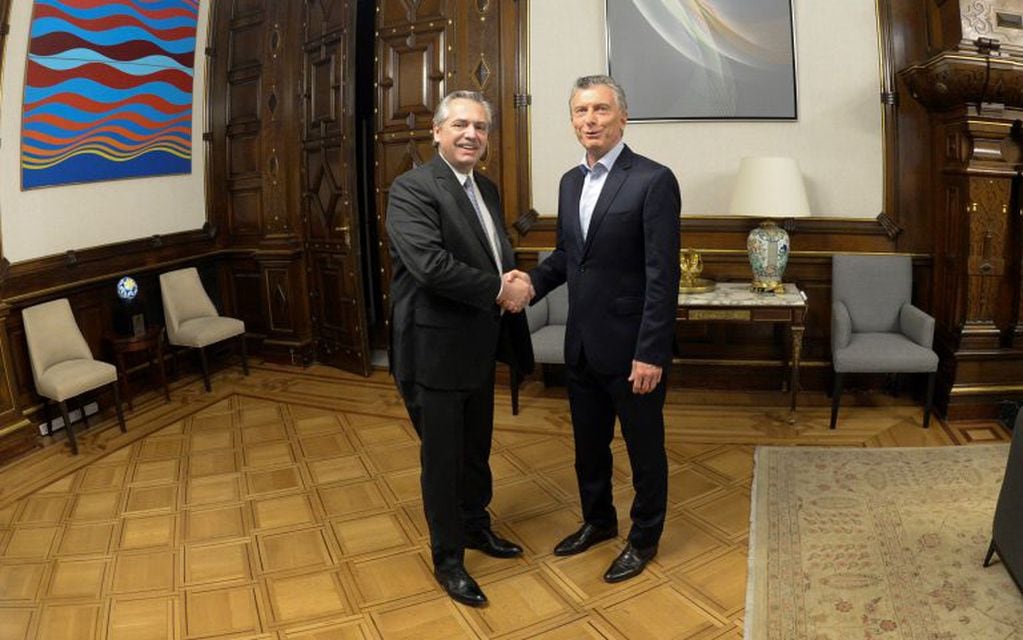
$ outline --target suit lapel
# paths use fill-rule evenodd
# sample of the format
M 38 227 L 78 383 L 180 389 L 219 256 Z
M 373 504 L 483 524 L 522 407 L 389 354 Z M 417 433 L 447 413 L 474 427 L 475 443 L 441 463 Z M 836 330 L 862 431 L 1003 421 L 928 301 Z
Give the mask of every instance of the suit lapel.
M 453 171 L 438 154 L 432 161 L 432 170 L 440 186 L 450 194 L 458 205 L 460 214 L 459 220 L 470 228 L 476 237 L 489 263 L 494 264 L 492 249 L 483 228 L 463 186 L 458 181 Z
M 628 172 L 631 167 L 632 153 L 628 146 L 625 146 L 613 166 L 606 179 L 594 208 L 583 249 L 584 257 L 592 245 L 593 239 L 597 234 L 609 208 L 619 190 L 628 177 Z
M 583 249 L 583 238 L 579 214 L 579 205 L 585 176 L 581 169 L 577 168 L 570 174 L 566 184 L 567 192 L 565 206 L 566 207 L 562 221 L 562 230 L 568 240 L 576 243 L 579 250 Z
M 476 182 L 492 221 L 501 255 L 501 271 L 505 272 L 515 267 L 514 258 L 514 252 L 504 228 L 503 214 L 496 186 L 481 174 L 476 174 Z

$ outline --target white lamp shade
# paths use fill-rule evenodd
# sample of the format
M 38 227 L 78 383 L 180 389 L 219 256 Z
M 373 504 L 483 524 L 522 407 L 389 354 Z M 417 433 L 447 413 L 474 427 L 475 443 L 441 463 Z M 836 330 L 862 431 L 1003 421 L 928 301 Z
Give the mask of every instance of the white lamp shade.
M 729 209 L 732 214 L 776 218 L 805 217 L 811 214 L 803 180 L 797 161 L 793 158 L 785 157 L 746 157 L 741 159 L 738 176 Z

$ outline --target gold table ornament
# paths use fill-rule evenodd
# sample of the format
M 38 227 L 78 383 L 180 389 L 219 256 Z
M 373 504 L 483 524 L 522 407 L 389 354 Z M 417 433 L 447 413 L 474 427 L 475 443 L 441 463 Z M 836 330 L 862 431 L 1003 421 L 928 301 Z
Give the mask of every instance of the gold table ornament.
M 703 269 L 702 259 L 699 253 L 692 249 L 682 249 L 680 253 L 680 268 L 681 274 L 679 288 L 679 292 L 687 294 L 704 293 L 714 290 L 716 285 L 714 281 L 699 277 Z

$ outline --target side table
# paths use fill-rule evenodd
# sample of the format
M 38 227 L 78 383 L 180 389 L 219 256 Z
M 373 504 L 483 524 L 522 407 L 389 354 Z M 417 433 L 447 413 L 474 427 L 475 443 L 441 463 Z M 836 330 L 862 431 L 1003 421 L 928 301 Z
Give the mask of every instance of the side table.
M 171 401 L 164 367 L 163 348 L 165 329 L 161 326 L 149 326 L 145 333 L 139 336 L 128 336 L 116 334 L 106 334 L 103 339 L 115 358 L 119 379 L 125 399 L 130 409 L 133 410 L 133 398 L 128 377 L 128 370 L 125 356 L 130 353 L 145 352 L 151 372 L 155 359 L 157 373 L 167 401 Z
M 681 322 L 771 323 L 787 325 L 790 333 L 790 360 L 786 359 L 783 364 L 789 368 L 790 424 L 795 422 L 801 353 L 807 307 L 805 294 L 792 283 L 784 284 L 784 293 L 751 293 L 749 283 L 718 283 L 714 291 L 694 294 L 679 294 L 676 320 Z

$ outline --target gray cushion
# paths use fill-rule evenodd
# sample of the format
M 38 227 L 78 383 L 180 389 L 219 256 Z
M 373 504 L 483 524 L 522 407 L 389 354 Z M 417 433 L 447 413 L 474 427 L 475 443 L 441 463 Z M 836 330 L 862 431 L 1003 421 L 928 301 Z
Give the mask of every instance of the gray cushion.
M 535 332 L 531 336 L 535 362 L 539 364 L 565 364 L 564 349 L 566 325 L 548 325 Z
M 528 317 L 535 362 L 541 364 L 565 364 L 564 344 L 568 313 L 568 289 L 566 283 L 552 290 L 539 302 L 527 308 Z M 540 262 L 548 258 L 551 252 L 540 252 L 537 257 Z
M 566 325 L 568 316 L 568 289 L 567 284 L 564 284 L 549 292 L 545 298 L 548 302 L 548 323 L 554 325 Z
M 527 320 L 530 333 L 535 332 L 547 324 L 548 312 L 548 307 L 547 298 L 545 297 L 538 301 L 527 306 L 526 309 Z
M 842 373 L 870 372 L 887 373 L 916 373 L 937 371 L 938 357 L 933 350 L 921 346 L 898 333 L 853 333 L 848 346 L 833 352 L 834 371 Z
M 834 255 L 833 259 L 832 278 L 832 300 L 843 302 L 850 313 L 853 333 L 862 332 L 898 332 L 900 312 L 903 305 L 911 302 L 912 282 L 911 259 L 905 255 Z

